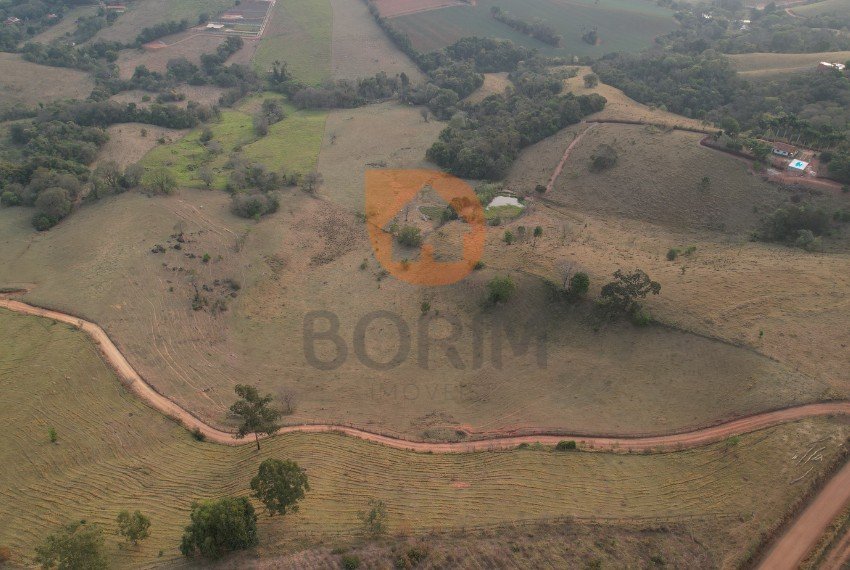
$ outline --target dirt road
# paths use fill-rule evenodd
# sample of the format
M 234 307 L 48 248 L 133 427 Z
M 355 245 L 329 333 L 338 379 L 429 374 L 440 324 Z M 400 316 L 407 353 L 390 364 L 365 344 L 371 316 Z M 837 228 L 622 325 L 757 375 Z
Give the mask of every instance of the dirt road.
M 521 444 L 539 443 L 553 445 L 563 440 L 575 440 L 580 447 L 594 450 L 625 451 L 654 451 L 677 450 L 701 446 L 737 435 L 807 418 L 840 414 L 850 415 L 850 401 L 841 401 L 810 404 L 762 413 L 687 432 L 664 435 L 640 437 L 609 437 L 546 433 L 515 436 L 493 432 L 485 434 L 469 434 L 483 437 L 472 441 L 439 443 L 412 441 L 342 425 L 326 424 L 285 426 L 278 433 L 302 432 L 307 433 L 336 432 L 399 449 L 431 453 L 459 453 L 476 451 L 512 449 Z M 105 359 L 133 392 L 154 409 L 177 420 L 190 430 L 198 430 L 205 435 L 207 440 L 227 445 L 252 444 L 249 439 L 235 440 L 232 433 L 211 426 L 157 391 L 144 380 L 126 359 L 101 327 L 93 323 L 71 315 L 34 306 L 12 299 L 0 299 L 0 307 L 23 314 L 38 316 L 69 324 L 87 333 L 99 347 Z
M 762 570 L 795 570 L 824 533 L 830 524 L 845 507 L 850 499 L 850 463 L 846 463 L 842 469 L 838 471 L 809 505 L 797 518 L 790 528 L 781 536 L 763 559 L 758 568 Z
M 557 179 L 560 175 L 573 150 L 587 133 L 591 130 L 596 127 L 598 123 L 591 123 L 588 127 L 578 134 L 568 146 L 565 152 L 547 184 L 546 191 L 547 193 L 551 192 Z
M 810 404 L 752 415 L 709 427 L 683 433 L 645 437 L 601 437 L 542 434 L 517 436 L 497 436 L 473 441 L 450 443 L 416 442 L 383 435 L 347 426 L 327 424 L 285 426 L 277 434 L 298 432 L 303 433 L 335 432 L 398 449 L 429 453 L 454 453 L 511 449 L 521 444 L 539 443 L 553 445 L 562 440 L 575 440 L 580 448 L 613 451 L 673 451 L 705 445 L 737 435 L 807 418 L 841 414 L 850 415 L 850 401 L 841 401 Z M 101 327 L 91 322 L 63 313 L 37 307 L 10 299 L 0 299 L 0 307 L 22 314 L 38 316 L 69 324 L 87 333 L 99 347 L 105 359 L 133 392 L 154 409 L 175 419 L 190 430 L 199 430 L 207 440 L 226 445 L 254 444 L 250 439 L 236 440 L 231 433 L 212 427 L 152 388 L 130 364 Z M 850 500 L 850 463 L 848 463 L 829 482 L 788 530 L 770 549 L 758 568 L 765 570 L 794 569 L 811 550 L 831 522 Z

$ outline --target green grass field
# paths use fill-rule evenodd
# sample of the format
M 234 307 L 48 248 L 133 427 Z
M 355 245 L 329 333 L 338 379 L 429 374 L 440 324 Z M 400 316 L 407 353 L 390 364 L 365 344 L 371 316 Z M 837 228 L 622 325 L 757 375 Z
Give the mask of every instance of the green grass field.
M 423 52 L 441 48 L 467 36 L 493 37 L 509 39 L 519 44 L 535 48 L 548 55 L 586 55 L 597 56 L 616 51 L 634 52 L 649 47 L 654 37 L 675 29 L 676 24 L 671 11 L 644 0 L 538 0 L 531 2 L 525 0 L 481 0 L 474 6 L 452 7 L 393 18 L 393 24 L 409 35 L 415 47 Z M 492 6 L 498 6 L 515 17 L 530 22 L 540 18 L 564 37 L 559 48 L 553 48 L 518 32 L 491 17 L 490 10 Z M 594 46 L 582 41 L 583 32 L 597 26 L 601 44 Z
M 253 130 L 252 115 L 259 101 L 265 98 L 278 98 L 272 94 L 247 98 L 235 109 L 223 109 L 220 120 L 209 125 L 215 141 L 221 146 L 222 152 L 216 155 L 211 153 L 199 141 L 203 128 L 197 128 L 175 143 L 156 146 L 141 161 L 147 169 L 166 167 L 174 173 L 181 187 L 204 187 L 198 176 L 200 165 L 206 165 L 217 176 L 213 186 L 217 188 L 223 188 L 229 174 L 225 166 L 231 154 L 236 153 L 246 161 L 263 163 L 269 170 L 279 171 L 283 167 L 290 171 L 309 172 L 315 168 L 323 136 L 326 113 L 321 111 L 300 111 L 289 105 L 284 105 L 287 115 L 285 119 L 271 126 L 267 135 L 258 138 Z
M 782 75 L 804 71 L 815 71 L 818 62 L 824 61 L 842 63 L 850 60 L 850 51 L 838 52 L 804 53 L 795 54 L 763 53 L 733 54 L 729 56 L 738 72 L 749 78 L 769 77 L 777 75 Z
M 275 4 L 274 12 L 263 37 L 260 42 L 253 59 L 255 68 L 260 72 L 268 71 L 276 60 L 285 61 L 295 78 L 310 84 L 318 84 L 330 78 L 331 72 L 332 12 L 329 0 L 280 0 Z
M 850 0 L 823 0 L 823 1 L 801 6 L 796 6 L 792 8 L 793 12 L 801 16 L 808 17 L 824 14 L 839 13 L 846 13 L 850 8 Z
M 691 451 L 654 455 L 621 455 L 602 453 L 556 453 L 546 449 L 452 455 L 412 454 L 333 434 L 315 435 L 294 434 L 269 440 L 258 454 L 251 445 L 234 448 L 194 441 L 187 431 L 144 405 L 126 391 L 102 360 L 87 336 L 68 325 L 0 310 L 0 324 L 6 340 L 0 346 L 0 409 L 6 425 L 0 445 L 0 544 L 11 548 L 14 563 L 29 564 L 36 544 L 57 525 L 81 517 L 105 526 L 107 550 L 115 567 L 166 565 L 179 557 L 177 546 L 192 500 L 245 493 L 259 461 L 267 457 L 292 458 L 307 469 L 312 488 L 297 515 L 274 519 L 261 515 L 259 554 L 278 555 L 318 543 L 348 544 L 359 526 L 356 513 L 372 498 L 386 501 L 391 531 L 416 532 L 565 516 L 593 519 L 599 517 L 670 517 L 673 521 L 691 517 L 711 521 L 722 538 L 717 556 L 738 558 L 754 538 L 801 492 L 820 465 L 827 464 L 850 428 L 846 423 L 826 419 L 801 422 L 741 437 L 736 444 L 722 443 Z M 138 548 L 119 548 L 113 518 L 123 508 L 143 510 L 152 520 L 152 536 Z M 825 459 L 806 475 L 811 465 L 798 459 L 817 441 Z M 48 429 L 55 428 L 59 441 L 50 444 Z
M 111 25 L 100 31 L 95 38 L 110 41 L 118 41 L 125 42 L 134 40 L 141 29 L 165 22 L 187 19 L 192 26 L 196 25 L 200 14 L 205 13 L 212 16 L 234 5 L 234 0 L 138 0 L 128 4 L 128 9 Z

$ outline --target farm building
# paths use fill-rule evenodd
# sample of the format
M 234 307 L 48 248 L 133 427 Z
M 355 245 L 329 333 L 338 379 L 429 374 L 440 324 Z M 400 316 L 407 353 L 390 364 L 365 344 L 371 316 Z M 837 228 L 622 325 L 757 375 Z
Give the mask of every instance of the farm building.
M 780 156 L 786 158 L 793 158 L 797 155 L 798 151 L 794 146 L 783 143 L 777 142 L 773 144 L 772 151 L 774 155 Z
M 21 20 L 20 19 L 16 17 L 10 16 L 3 22 L 8 25 L 17 24 L 21 22 Z
M 820 71 L 836 71 L 843 72 L 846 68 L 845 64 L 838 63 L 824 62 L 819 62 L 817 69 Z
M 224 24 L 218 23 L 213 23 L 211 22 L 207 24 L 206 29 L 219 30 L 225 28 Z

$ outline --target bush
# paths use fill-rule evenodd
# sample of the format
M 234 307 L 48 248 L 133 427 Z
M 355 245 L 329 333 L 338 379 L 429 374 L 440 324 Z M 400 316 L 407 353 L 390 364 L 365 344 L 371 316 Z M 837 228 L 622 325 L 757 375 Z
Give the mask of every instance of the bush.
M 801 230 L 806 230 L 815 236 L 821 235 L 829 230 L 830 224 L 830 217 L 824 210 L 804 205 L 791 205 L 777 210 L 766 220 L 761 236 L 767 241 L 783 241 L 788 242 L 799 239 Z
M 49 439 L 51 443 L 56 443 L 58 440 L 58 435 L 56 430 L 52 427 L 51 426 L 48 430 Z
M 667 253 L 666 257 L 668 261 L 675 261 L 677 258 L 679 254 L 679 250 L 675 248 L 670 248 Z
M 397 240 L 401 245 L 408 247 L 417 247 L 421 245 L 422 241 L 421 231 L 419 228 L 412 226 L 404 226 L 398 231 Z
M 231 207 L 232 211 L 237 215 L 244 218 L 257 219 L 263 216 L 276 212 L 279 207 L 279 199 L 277 195 L 273 193 L 264 193 L 260 192 L 248 193 L 240 192 L 233 195 Z
M 208 559 L 217 559 L 229 552 L 249 548 L 257 545 L 258 541 L 255 510 L 248 499 L 244 497 L 235 498 L 227 497 L 221 499 L 192 504 L 191 523 L 186 527 L 180 546 L 181 553 L 187 557 L 198 555 Z
M 16 194 L 10 191 L 4 191 L 0 196 L 0 205 L 8 207 L 19 206 L 21 203 L 20 197 Z
M 205 436 L 204 434 L 199 427 L 195 427 L 191 432 L 193 438 L 197 441 L 201 442 L 205 441 Z
M 516 239 L 515 236 L 511 230 L 505 230 L 503 238 L 505 243 L 509 245 L 510 245 L 515 242 Z
M 590 279 L 588 274 L 583 272 L 578 272 L 571 277 L 569 284 L 569 293 L 575 297 L 582 297 L 587 294 L 590 284 Z
M 555 447 L 555 451 L 573 451 L 577 449 L 577 443 L 573 440 L 562 440 L 564 441 L 559 441 Z
M 495 277 L 487 284 L 488 294 L 488 301 L 492 304 L 504 303 L 512 297 L 516 290 L 516 286 L 513 281 L 508 275 L 504 277 Z
M 360 567 L 361 563 L 359 557 L 355 555 L 350 554 L 348 555 L 342 555 L 341 560 L 342 566 L 344 570 L 355 570 Z
M 618 154 L 615 148 L 607 144 L 603 144 L 598 146 L 591 158 L 591 170 L 598 172 L 612 168 L 617 164 L 618 158 Z
M 34 228 L 38 231 L 44 231 L 48 230 L 57 224 L 59 220 L 50 217 L 43 213 L 39 213 L 34 216 L 32 220 L 32 224 Z

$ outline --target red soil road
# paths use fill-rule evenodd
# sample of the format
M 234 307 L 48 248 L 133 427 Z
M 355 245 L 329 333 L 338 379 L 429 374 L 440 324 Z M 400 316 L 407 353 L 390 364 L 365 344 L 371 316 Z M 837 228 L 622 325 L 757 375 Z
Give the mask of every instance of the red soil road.
M 399 449 L 417 452 L 456 453 L 512 449 L 521 444 L 539 443 L 553 445 L 562 440 L 573 439 L 583 448 L 614 451 L 672 451 L 701 446 L 737 435 L 807 418 L 842 414 L 850 416 L 850 400 L 810 404 L 757 414 L 689 432 L 648 437 L 604 437 L 557 435 L 506 436 L 459 443 L 414 442 L 370 432 L 347 426 L 328 424 L 285 426 L 276 433 L 315 433 L 334 432 Z M 98 325 L 71 315 L 41 308 L 10 299 L 0 299 L 0 307 L 19 313 L 47 318 L 74 326 L 90 335 L 107 361 L 135 394 L 156 410 L 177 420 L 189 430 L 197 429 L 210 441 L 226 445 L 253 444 L 249 439 L 236 440 L 231 433 L 212 427 L 155 390 L 142 378 Z M 759 566 L 763 570 L 780 570 L 796 568 L 818 541 L 829 525 L 850 501 L 850 463 L 847 463 L 831 480 L 769 551 Z
M 465 442 L 420 442 L 376 433 L 344 425 L 326 424 L 306 424 L 281 427 L 277 434 L 298 432 L 307 433 L 336 432 L 398 449 L 427 453 L 459 453 L 479 451 L 512 449 L 521 444 L 535 444 L 554 445 L 563 440 L 575 440 L 580 447 L 586 449 L 614 451 L 673 451 L 701 446 L 726 439 L 732 436 L 816 416 L 850 415 L 850 400 L 809 404 L 752 415 L 687 432 L 664 435 L 634 437 L 624 436 L 619 437 L 545 433 L 521 435 L 508 435 L 498 432 L 478 433 L 484 438 Z M 198 429 L 208 440 L 225 445 L 253 444 L 251 440 L 234 438 L 233 433 L 213 427 L 158 392 L 146 382 L 127 360 L 101 327 L 96 324 L 74 316 L 9 299 L 0 299 L 0 307 L 19 313 L 47 318 L 72 325 L 85 332 L 94 340 L 106 360 L 134 393 L 154 409 L 177 420 L 190 430 Z M 850 498 L 850 485 L 846 485 L 846 494 Z M 850 466 L 846 474 L 850 481 Z
M 842 469 L 838 471 L 790 527 L 777 541 L 758 566 L 759 570 L 795 570 L 818 541 L 832 522 L 844 509 L 850 501 L 850 461 Z M 835 566 L 824 564 L 822 568 L 839 567 L 843 556 L 848 556 L 846 535 L 836 548 L 838 560 Z
M 554 171 L 547 185 L 546 190 L 547 193 L 551 192 L 557 179 L 561 174 L 566 163 L 574 149 L 585 135 L 591 130 L 596 127 L 598 123 L 592 123 L 592 124 L 576 136 L 568 146 L 561 160 Z

